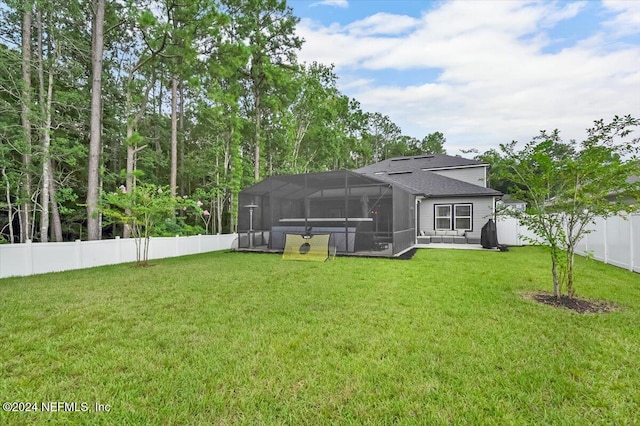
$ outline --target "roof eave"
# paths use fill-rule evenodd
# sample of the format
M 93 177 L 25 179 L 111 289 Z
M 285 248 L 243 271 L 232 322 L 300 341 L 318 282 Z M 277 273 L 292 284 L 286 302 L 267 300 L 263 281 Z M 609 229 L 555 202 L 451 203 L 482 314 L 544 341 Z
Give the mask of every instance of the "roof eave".
M 467 193 L 445 194 L 439 194 L 435 195 L 433 194 L 425 195 L 425 197 L 430 198 L 434 198 L 457 197 L 501 197 L 503 194 L 499 192 L 495 193 Z

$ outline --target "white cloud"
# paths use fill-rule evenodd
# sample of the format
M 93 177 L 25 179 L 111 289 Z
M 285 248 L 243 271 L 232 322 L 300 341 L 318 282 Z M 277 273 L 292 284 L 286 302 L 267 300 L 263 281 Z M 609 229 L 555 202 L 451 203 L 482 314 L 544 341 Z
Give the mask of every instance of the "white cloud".
M 388 39 L 377 37 L 360 36 L 356 37 L 336 26 L 323 27 L 307 19 L 302 19 L 297 28 L 298 34 L 305 39 L 301 56 L 302 60 L 308 62 L 316 61 L 328 64 L 332 63 L 339 67 L 356 66 L 364 60 L 371 57 L 376 57 L 381 54 L 381 49 L 389 49 L 393 47 L 394 39 Z
M 558 9 L 553 5 L 548 5 L 548 11 L 547 15 L 543 19 L 543 24 L 548 26 L 553 25 L 563 20 L 569 19 L 575 17 L 583 9 L 587 6 L 588 2 L 586 1 L 582 1 L 578 2 L 574 2 L 566 3 L 563 8 Z
M 347 32 L 353 36 L 362 35 L 396 35 L 404 33 L 415 28 L 421 22 L 418 19 L 404 15 L 396 15 L 385 13 L 378 13 L 361 20 L 353 23 L 346 26 Z
M 328 6 L 345 8 L 348 7 L 348 0 L 323 0 L 321 1 L 315 2 L 310 5 L 310 7 L 323 6 Z
M 640 33 L 640 2 L 636 1 L 604 0 L 603 5 L 612 12 L 617 14 L 612 20 L 605 22 L 606 26 L 616 33 L 621 35 L 634 34 Z
M 359 88 L 367 88 L 371 86 L 375 81 L 372 79 L 347 76 L 346 79 L 344 74 L 340 76 L 340 88 L 343 90 L 347 90 Z
M 583 9 L 584 3 L 495 2 L 451 2 L 425 13 L 418 19 L 403 15 L 377 14 L 344 26 L 337 25 L 323 26 L 307 19 L 301 22 L 299 30 L 307 42 L 303 47 L 302 59 L 336 64 L 338 76 L 348 73 L 351 80 L 360 84 L 341 84 L 341 90 L 359 100 L 365 110 L 386 113 L 410 136 L 421 137 L 433 131 L 442 131 L 448 139 L 449 148 L 475 147 L 482 150 L 513 139 L 528 140 L 543 129 L 560 129 L 565 139 L 581 139 L 593 120 L 628 114 L 640 117 L 640 45 L 616 44 L 615 34 L 596 28 L 589 38 L 554 53 L 543 51 L 552 41 L 546 31 L 565 20 L 574 17 Z M 438 80 L 402 86 L 370 81 L 370 73 L 380 70 L 400 70 L 411 76 L 411 82 L 419 81 L 421 71 L 440 69 Z M 640 14 L 639 2 L 606 2 L 606 8 L 617 13 L 604 27 L 625 21 L 630 27 Z M 357 77 L 359 71 L 368 71 L 366 79 Z

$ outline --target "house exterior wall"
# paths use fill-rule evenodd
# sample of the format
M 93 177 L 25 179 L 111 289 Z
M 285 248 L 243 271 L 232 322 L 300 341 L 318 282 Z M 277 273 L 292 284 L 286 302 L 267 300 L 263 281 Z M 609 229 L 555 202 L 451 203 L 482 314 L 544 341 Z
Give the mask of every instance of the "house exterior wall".
M 485 166 L 480 166 L 474 167 L 452 169 L 434 170 L 430 170 L 430 171 L 439 175 L 455 179 L 483 187 L 486 187 L 486 179 Z
M 493 217 L 493 213 L 494 197 L 451 197 L 449 198 L 441 198 L 423 199 L 420 205 L 420 219 L 419 221 L 420 231 L 431 231 L 435 229 L 435 205 L 444 204 L 472 204 L 473 208 L 472 215 L 472 231 L 467 232 L 467 236 L 474 238 L 480 238 L 482 225 L 483 227 L 489 219 Z

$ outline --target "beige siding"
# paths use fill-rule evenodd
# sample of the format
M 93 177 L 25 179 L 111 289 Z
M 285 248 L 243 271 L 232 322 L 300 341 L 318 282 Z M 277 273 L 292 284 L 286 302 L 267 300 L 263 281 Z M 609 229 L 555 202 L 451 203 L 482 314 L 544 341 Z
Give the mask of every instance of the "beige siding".
M 483 187 L 486 187 L 485 174 L 485 166 L 475 167 L 455 169 L 443 170 L 432 170 L 433 173 L 462 181 Z
M 492 218 L 494 197 L 450 197 L 452 198 L 428 199 L 421 200 L 420 208 L 420 231 L 434 230 L 434 205 L 439 204 L 473 204 L 473 230 L 467 234 L 472 237 L 480 238 L 481 229 L 486 223 L 488 219 Z

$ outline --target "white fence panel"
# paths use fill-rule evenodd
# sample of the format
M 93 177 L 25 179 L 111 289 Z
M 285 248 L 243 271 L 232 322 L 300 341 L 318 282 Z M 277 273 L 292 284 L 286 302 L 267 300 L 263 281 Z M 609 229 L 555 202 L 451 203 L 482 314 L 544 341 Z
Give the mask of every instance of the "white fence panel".
M 29 243 L 25 244 L 10 244 L 0 245 L 0 272 L 0 277 L 6 276 L 27 275 L 32 275 L 31 247 L 27 247 L 31 244 Z
M 208 236 L 202 236 L 201 243 L 201 250 L 206 251 L 214 251 L 219 250 L 219 242 L 223 239 L 224 235 L 210 235 L 212 236 L 206 235 Z M 230 247 L 230 243 L 228 246 Z
M 222 234 L 224 235 L 219 235 L 219 239 L 217 240 L 216 244 L 218 244 L 218 248 L 215 250 L 219 250 L 231 248 L 234 242 L 238 239 L 238 235 L 236 234 Z
M 588 250 L 595 259 L 600 261 L 607 262 L 607 258 L 606 241 L 607 241 L 606 234 L 607 231 L 606 226 L 606 221 L 601 218 L 597 218 L 594 225 L 595 230 L 587 235 L 587 242 Z
M 198 253 L 198 239 L 178 239 L 178 255 L 183 255 L 194 254 Z
M 632 266 L 630 269 L 636 272 L 640 273 L 640 214 L 638 215 L 632 215 L 630 219 L 631 228 L 630 236 L 630 240 L 632 243 L 630 249 L 630 257 L 632 260 Z
M 0 278 L 15 276 L 25 276 L 42 273 L 55 272 L 136 261 L 136 247 L 134 239 L 123 239 L 117 238 L 113 240 L 62 242 L 58 243 L 33 243 L 0 245 Z M 237 234 L 199 236 L 151 238 L 149 248 L 149 258 L 154 259 L 230 249 Z
M 520 224 L 518 219 L 510 217 L 502 217 L 498 218 L 497 225 L 498 243 L 505 245 L 520 246 L 529 244 L 531 240 L 538 240 L 539 238 L 531 231 L 526 227 Z
M 104 240 L 80 242 L 81 247 L 78 251 L 81 258 L 80 268 L 87 268 L 119 263 L 117 248 L 120 239 L 116 240 Z
M 32 274 L 36 274 L 50 272 L 55 272 L 80 268 L 79 261 L 77 254 L 77 243 L 73 242 L 65 242 L 61 243 L 30 243 L 31 259 L 32 266 L 31 268 Z
M 150 238 L 149 259 L 156 259 L 172 257 L 178 256 L 180 255 L 178 251 L 179 237 L 160 237 L 156 238 Z
M 577 245 L 576 254 L 591 255 L 594 259 L 633 271 L 640 272 L 640 214 L 611 217 L 607 219 L 596 218 L 595 224 L 590 227 L 591 232 L 587 234 Z M 509 245 L 526 245 L 530 243 L 524 236 L 534 237 L 533 233 L 519 223 L 517 219 L 507 217 L 498 219 L 497 226 L 499 243 Z
M 585 254 L 588 249 L 587 243 L 587 239 L 586 237 L 582 239 L 581 239 L 576 246 L 576 253 L 581 254 Z
M 630 222 L 621 217 L 611 217 L 606 220 L 606 250 L 607 258 L 606 262 L 620 267 L 629 269 L 632 261 L 629 255 L 630 251 Z
M 126 239 L 120 239 L 120 263 L 132 262 L 136 261 L 137 257 L 136 244 L 136 240 L 132 238 Z
M 498 218 L 496 225 L 497 229 L 498 241 L 500 244 L 514 246 L 519 246 L 524 244 L 520 242 L 519 233 L 519 222 L 517 219 L 508 217 Z

